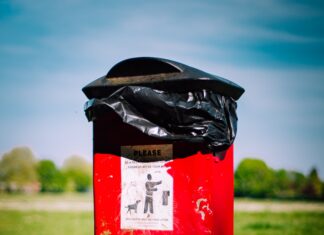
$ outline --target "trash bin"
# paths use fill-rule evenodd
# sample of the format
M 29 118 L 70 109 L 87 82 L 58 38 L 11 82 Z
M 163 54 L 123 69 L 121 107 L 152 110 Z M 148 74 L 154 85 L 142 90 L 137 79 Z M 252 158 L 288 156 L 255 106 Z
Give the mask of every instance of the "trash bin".
M 244 89 L 236 84 L 227 80 L 174 61 L 159 58 L 142 57 L 124 60 L 112 67 L 108 74 L 83 87 L 83 91 L 89 99 L 85 106 L 86 115 L 89 121 L 93 121 L 94 185 L 94 201 L 95 235 L 134 234 L 154 235 L 163 234 L 199 234 L 233 235 L 233 143 L 237 130 L 236 101 L 243 94 Z

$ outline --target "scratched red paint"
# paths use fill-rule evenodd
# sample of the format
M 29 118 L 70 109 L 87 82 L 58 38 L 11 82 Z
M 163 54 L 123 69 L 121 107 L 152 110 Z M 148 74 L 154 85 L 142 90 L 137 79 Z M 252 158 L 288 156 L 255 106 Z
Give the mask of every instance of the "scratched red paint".
M 94 195 L 95 217 L 95 235 L 104 235 L 108 234 L 115 235 L 197 235 L 233 235 L 233 146 L 227 150 L 225 160 L 219 161 L 210 154 L 205 155 L 200 153 L 184 158 L 174 160 L 165 164 L 169 168 L 168 172 L 174 179 L 173 231 L 133 230 L 120 230 L 120 224 L 121 175 L 121 164 L 120 157 L 110 154 L 104 154 L 96 153 L 94 156 Z

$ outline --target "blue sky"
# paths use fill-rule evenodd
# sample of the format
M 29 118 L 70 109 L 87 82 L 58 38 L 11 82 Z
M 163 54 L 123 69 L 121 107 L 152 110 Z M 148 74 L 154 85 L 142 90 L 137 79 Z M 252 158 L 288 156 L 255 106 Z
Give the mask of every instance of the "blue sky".
M 243 86 L 247 90 L 238 103 L 239 127 L 235 150 L 235 164 L 245 157 L 263 158 L 272 168 L 285 168 L 307 172 L 315 165 L 324 179 L 324 152 L 323 148 L 324 132 L 324 6 L 322 1 L 259 1 L 255 0 L 231 1 L 90 1 L 83 0 L 53 1 L 12 1 L 0 0 L 0 104 L 1 108 L 0 125 L 0 154 L 10 151 L 14 146 L 29 146 L 39 158 L 51 158 L 61 165 L 65 158 L 73 154 L 79 154 L 91 160 L 92 144 L 92 126 L 85 118 L 82 108 L 87 99 L 80 90 L 83 86 L 106 73 L 114 64 L 124 59 L 137 56 L 154 56 L 172 59 L 227 78 Z

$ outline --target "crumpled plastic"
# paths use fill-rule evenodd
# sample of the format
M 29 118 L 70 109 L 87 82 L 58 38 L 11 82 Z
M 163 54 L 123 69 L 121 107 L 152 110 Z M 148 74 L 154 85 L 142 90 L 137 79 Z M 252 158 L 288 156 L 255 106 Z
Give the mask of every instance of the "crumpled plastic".
M 85 104 L 85 112 L 89 121 L 95 120 L 103 110 L 110 109 L 119 115 L 124 122 L 136 128 L 147 135 L 161 139 L 176 141 L 184 141 L 203 144 L 214 153 L 226 150 L 233 142 L 235 138 L 237 130 L 237 118 L 236 111 L 237 105 L 233 98 L 221 95 L 211 90 L 204 89 L 197 91 L 191 91 L 180 93 L 158 90 L 152 88 L 140 86 L 126 86 L 119 89 L 107 97 L 100 99 L 93 98 Z

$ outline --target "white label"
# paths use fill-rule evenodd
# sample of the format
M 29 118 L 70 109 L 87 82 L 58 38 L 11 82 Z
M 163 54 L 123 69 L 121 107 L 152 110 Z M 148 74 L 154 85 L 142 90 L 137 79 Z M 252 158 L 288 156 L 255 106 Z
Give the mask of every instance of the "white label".
M 173 230 L 173 179 L 167 172 L 167 168 L 165 167 L 166 161 L 161 161 L 145 163 L 135 161 L 122 157 L 121 162 L 122 189 L 121 198 L 121 229 L 157 230 Z M 123 157 L 123 152 L 129 155 L 132 150 L 135 154 L 152 153 L 159 153 L 161 157 L 168 159 L 172 158 L 172 145 L 149 145 L 145 146 L 122 146 L 122 155 Z

